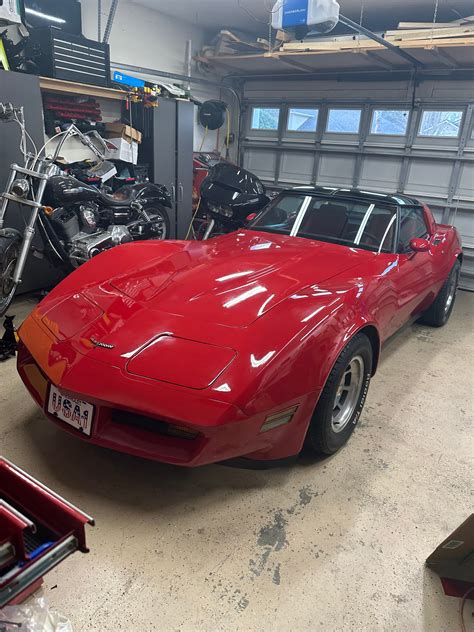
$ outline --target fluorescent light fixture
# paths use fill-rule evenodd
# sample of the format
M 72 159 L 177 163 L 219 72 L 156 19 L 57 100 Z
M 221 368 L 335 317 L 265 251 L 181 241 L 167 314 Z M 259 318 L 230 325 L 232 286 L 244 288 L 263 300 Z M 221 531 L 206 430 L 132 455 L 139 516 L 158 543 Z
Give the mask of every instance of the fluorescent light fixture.
M 61 24 L 66 24 L 66 20 L 40 12 L 30 8 L 25 8 L 26 13 L 45 20 L 56 23 Z

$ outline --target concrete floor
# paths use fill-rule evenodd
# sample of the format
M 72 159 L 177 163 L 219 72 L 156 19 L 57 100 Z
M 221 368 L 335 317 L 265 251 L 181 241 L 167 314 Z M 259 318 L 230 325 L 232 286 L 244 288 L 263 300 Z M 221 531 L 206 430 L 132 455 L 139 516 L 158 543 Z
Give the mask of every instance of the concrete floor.
M 379 373 L 373 381 L 361 423 L 349 445 L 335 457 L 317 462 L 303 460 L 295 466 L 269 471 L 249 471 L 213 466 L 191 471 L 136 459 L 85 444 L 54 428 L 35 407 L 17 377 L 13 360 L 0 366 L 0 452 L 95 517 L 98 525 L 87 534 L 92 552 L 87 556 L 76 554 L 48 576 L 43 592 L 53 606 L 72 619 L 75 631 L 278 631 L 323 631 L 452 632 L 459 629 L 458 600 L 444 597 L 438 577 L 424 568 L 424 560 L 441 541 L 471 513 L 473 480 L 473 329 L 474 295 L 461 292 L 452 319 L 445 329 L 435 330 L 415 325 L 400 333 L 385 349 Z M 473 607 L 472 601 L 465 610 L 470 626 Z M 25 302 L 17 308 L 24 313 L 31 305 Z

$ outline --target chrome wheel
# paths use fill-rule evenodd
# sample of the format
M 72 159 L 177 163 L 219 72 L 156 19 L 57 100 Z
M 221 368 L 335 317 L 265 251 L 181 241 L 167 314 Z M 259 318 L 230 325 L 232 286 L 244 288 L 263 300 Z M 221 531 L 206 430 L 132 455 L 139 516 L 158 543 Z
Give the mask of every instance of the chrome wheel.
M 458 281 L 458 275 L 454 272 L 450 281 L 448 289 L 448 294 L 445 307 L 445 315 L 449 312 L 453 304 L 456 293 Z
M 343 375 L 336 393 L 334 404 L 332 419 L 332 428 L 335 433 L 339 433 L 343 431 L 351 419 L 356 409 L 363 386 L 364 382 L 365 365 L 362 357 L 359 355 L 352 359 L 349 365 Z
M 165 217 L 158 211 L 152 210 L 153 218 L 153 227 L 152 225 L 153 239 L 156 240 L 163 240 L 167 239 L 168 235 L 167 227 Z

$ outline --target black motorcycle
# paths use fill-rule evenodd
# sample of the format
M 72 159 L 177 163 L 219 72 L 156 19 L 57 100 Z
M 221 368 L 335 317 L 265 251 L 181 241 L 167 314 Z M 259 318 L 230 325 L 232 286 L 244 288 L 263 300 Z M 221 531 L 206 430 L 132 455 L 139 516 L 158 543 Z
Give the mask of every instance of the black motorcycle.
M 250 215 L 258 214 L 269 202 L 264 185 L 256 176 L 245 170 L 229 163 L 221 162 L 210 169 L 209 174 L 202 184 L 201 189 L 201 200 L 200 211 L 208 217 L 202 239 L 205 240 L 217 235 L 231 232 L 240 229 L 246 225 Z
M 25 166 L 12 165 L 9 180 L 5 191 L 0 198 L 0 316 L 6 313 L 21 282 L 26 262 L 37 228 L 40 232 L 45 248 L 44 253 L 56 266 L 62 266 L 66 274 L 100 253 L 123 243 L 141 240 L 164 240 L 169 236 L 170 226 L 167 208 L 171 208 L 172 202 L 166 187 L 147 183 L 123 187 L 112 194 L 62 173 L 56 162 L 59 152 L 67 139 L 77 137 L 103 161 L 103 151 L 91 139 L 72 126 L 66 131 L 52 158 L 40 158 L 43 149 L 32 154 L 26 152 L 27 139 L 22 110 L 0 104 L 0 120 L 16 120 L 22 129 L 21 147 L 25 157 Z M 14 229 L 4 227 L 7 210 L 10 202 L 16 202 L 23 208 L 31 209 L 23 235 Z

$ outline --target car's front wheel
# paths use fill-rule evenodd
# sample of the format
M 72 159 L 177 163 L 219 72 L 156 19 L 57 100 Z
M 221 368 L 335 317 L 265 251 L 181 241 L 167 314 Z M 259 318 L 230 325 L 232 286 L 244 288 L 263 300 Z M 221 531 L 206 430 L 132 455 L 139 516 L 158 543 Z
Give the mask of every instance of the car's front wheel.
M 328 455 L 334 454 L 349 440 L 358 422 L 366 400 L 372 373 L 373 359 L 373 352 L 371 343 L 365 334 L 361 333 L 355 336 L 342 351 L 329 376 L 313 415 L 309 428 L 306 442 L 313 451 Z

